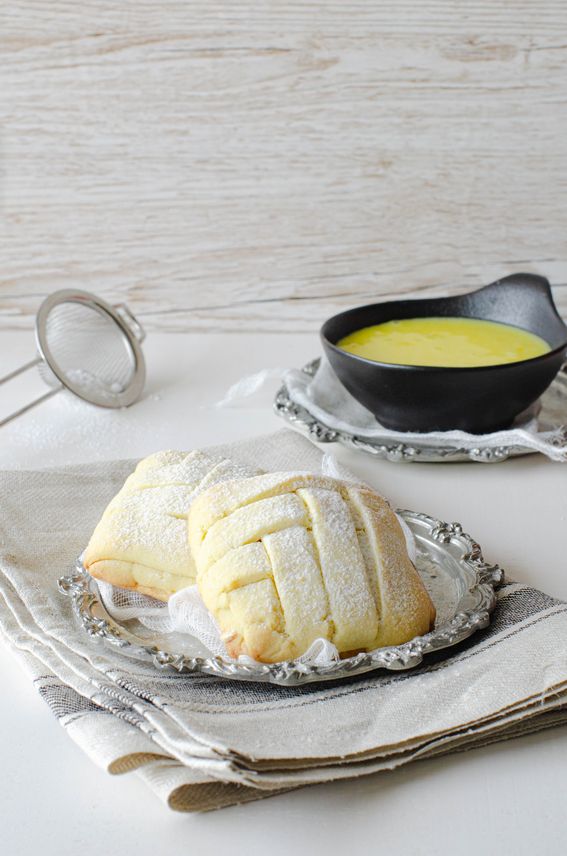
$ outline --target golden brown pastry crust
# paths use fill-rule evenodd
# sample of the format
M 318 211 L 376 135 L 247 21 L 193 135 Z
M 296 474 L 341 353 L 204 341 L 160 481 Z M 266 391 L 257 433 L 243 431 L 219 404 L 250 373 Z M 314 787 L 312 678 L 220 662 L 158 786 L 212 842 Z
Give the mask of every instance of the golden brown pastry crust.
M 118 587 L 134 590 L 164 602 L 168 601 L 169 597 L 179 589 L 179 583 L 181 578 L 171 575 L 171 581 L 169 585 L 150 568 L 134 563 L 117 560 L 101 560 L 90 564 L 88 570 L 91 576 Z M 149 585 L 139 581 L 142 576 L 147 576 L 149 572 L 155 581 L 159 580 L 159 585 Z

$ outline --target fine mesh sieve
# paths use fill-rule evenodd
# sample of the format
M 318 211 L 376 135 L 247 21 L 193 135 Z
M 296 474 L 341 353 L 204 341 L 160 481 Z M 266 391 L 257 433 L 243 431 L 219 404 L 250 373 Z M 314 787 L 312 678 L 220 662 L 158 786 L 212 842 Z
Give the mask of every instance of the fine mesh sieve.
M 124 304 L 112 306 L 96 296 L 87 292 L 75 290 L 61 290 L 52 294 L 41 304 L 36 319 L 36 340 L 38 357 L 0 379 L 0 385 L 37 365 L 42 378 L 52 389 L 0 421 L 1 426 L 65 388 L 87 402 L 109 408 L 125 407 L 134 403 L 141 395 L 145 379 L 145 363 L 140 345 L 145 335 L 141 326 Z

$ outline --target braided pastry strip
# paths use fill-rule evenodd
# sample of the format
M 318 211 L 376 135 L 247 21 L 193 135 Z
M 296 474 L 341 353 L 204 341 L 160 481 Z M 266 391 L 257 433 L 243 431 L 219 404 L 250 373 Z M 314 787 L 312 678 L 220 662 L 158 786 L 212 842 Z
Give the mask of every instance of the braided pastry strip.
M 196 564 L 198 585 L 206 606 L 216 618 L 231 656 L 247 654 L 262 662 L 275 662 L 300 656 L 319 636 L 333 642 L 342 654 L 401 643 L 429 630 L 435 618 L 435 609 L 407 553 L 405 538 L 397 519 L 386 500 L 367 487 L 303 473 L 272 473 L 218 484 L 203 492 L 194 502 L 189 513 L 189 545 Z

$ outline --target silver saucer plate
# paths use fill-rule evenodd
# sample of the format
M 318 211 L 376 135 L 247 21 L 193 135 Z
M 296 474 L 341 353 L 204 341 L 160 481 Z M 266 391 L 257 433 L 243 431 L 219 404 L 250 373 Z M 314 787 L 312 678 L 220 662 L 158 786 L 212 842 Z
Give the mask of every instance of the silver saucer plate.
M 485 463 L 498 463 L 509 458 L 537 453 L 533 449 L 518 445 L 495 445 L 487 447 L 466 449 L 455 445 L 434 443 L 424 433 L 423 440 L 414 440 L 410 443 L 394 442 L 386 435 L 382 438 L 364 438 L 351 433 L 334 429 L 316 417 L 303 406 L 294 401 L 284 382 L 275 396 L 274 407 L 275 413 L 316 442 L 327 443 L 337 442 L 349 448 L 395 462 L 420 462 L 424 463 L 470 461 Z M 555 443 L 563 448 L 567 443 L 567 364 L 565 364 L 538 404 L 539 408 L 538 419 L 543 425 L 542 430 L 560 429 Z M 300 369 L 309 377 L 314 377 L 321 362 L 319 357 Z
M 417 552 L 416 566 L 437 610 L 436 624 L 433 630 L 404 644 L 358 654 L 325 666 L 307 665 L 299 660 L 270 664 L 226 660 L 208 654 L 196 640 L 185 634 L 155 634 L 135 620 L 118 623 L 110 616 L 102 604 L 97 585 L 78 560 L 75 573 L 59 580 L 60 591 L 71 598 L 74 613 L 87 635 L 119 650 L 124 654 L 152 664 L 161 669 L 170 669 L 182 674 L 206 674 L 228 679 L 251 681 L 293 686 L 316 681 L 335 680 L 379 669 L 404 670 L 418 665 L 427 654 L 454 646 L 488 624 L 496 601 L 495 589 L 503 580 L 503 571 L 497 566 L 485 562 L 479 545 L 456 523 L 444 523 L 422 513 L 399 511 L 413 533 Z

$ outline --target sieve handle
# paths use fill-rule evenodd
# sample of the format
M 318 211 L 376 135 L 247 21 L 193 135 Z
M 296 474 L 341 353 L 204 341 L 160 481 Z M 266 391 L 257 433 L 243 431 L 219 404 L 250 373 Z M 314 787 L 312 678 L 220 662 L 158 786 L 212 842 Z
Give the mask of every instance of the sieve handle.
M 37 405 L 51 397 L 60 391 L 63 387 L 59 387 L 51 390 L 25 405 L 0 421 L 0 427 L 1 427 L 18 417 Z
M 122 303 L 116 304 L 113 307 L 116 312 L 122 319 L 134 335 L 138 342 L 142 343 L 145 338 L 146 334 L 142 326 L 125 304 Z
M 12 379 L 28 370 L 34 366 L 42 362 L 41 357 L 36 357 L 35 359 L 23 365 L 17 369 L 6 375 L 0 379 L 0 385 Z

